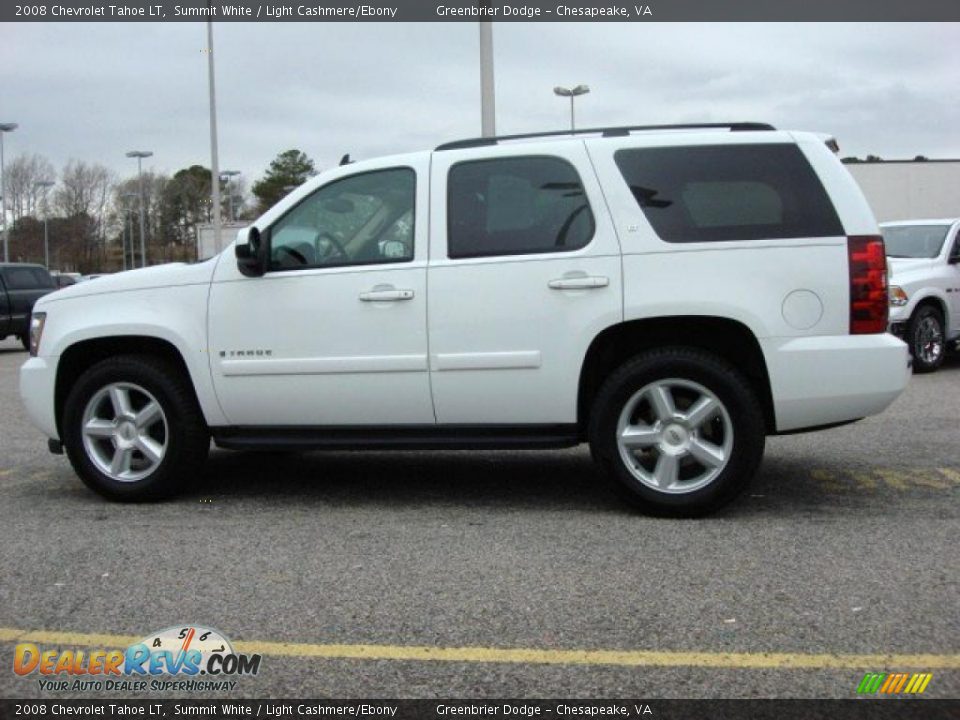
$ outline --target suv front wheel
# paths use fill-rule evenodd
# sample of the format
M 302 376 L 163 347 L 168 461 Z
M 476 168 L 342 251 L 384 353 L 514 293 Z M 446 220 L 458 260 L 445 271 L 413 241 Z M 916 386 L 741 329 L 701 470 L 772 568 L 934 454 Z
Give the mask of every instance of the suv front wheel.
M 627 501 L 646 512 L 659 515 L 701 516 L 729 502 L 746 487 L 758 468 L 764 450 L 765 428 L 762 410 L 752 386 L 732 365 L 712 354 L 695 349 L 678 347 L 651 351 L 638 355 L 615 371 L 603 385 L 594 402 L 589 429 L 590 446 Z
M 86 485 L 108 499 L 124 501 L 154 500 L 174 494 L 200 470 L 209 449 L 209 433 L 190 385 L 174 365 L 148 356 L 127 355 L 101 361 L 90 368 L 75 383 L 65 403 L 62 427 L 65 448 L 73 467 Z

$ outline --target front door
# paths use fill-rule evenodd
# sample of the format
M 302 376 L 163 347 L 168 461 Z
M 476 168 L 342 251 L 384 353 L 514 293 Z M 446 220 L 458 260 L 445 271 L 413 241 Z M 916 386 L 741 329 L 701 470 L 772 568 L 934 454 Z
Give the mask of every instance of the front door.
M 426 159 L 358 171 L 351 165 L 334 171 L 326 182 L 265 227 L 258 226 L 270 248 L 270 267 L 264 276 L 251 279 L 240 274 L 231 256 L 220 259 L 209 301 L 209 343 L 212 373 L 219 402 L 232 426 L 336 426 L 434 423 L 427 362 L 426 289 L 428 179 Z
M 951 300 L 950 317 L 951 315 L 950 327 L 946 329 L 949 337 L 955 337 L 960 334 L 960 262 L 947 263 L 947 271 L 949 276 L 947 287 L 951 291 L 948 296 Z M 952 258 L 960 259 L 960 226 L 956 226 L 953 231 L 954 235 L 948 257 L 948 261 Z

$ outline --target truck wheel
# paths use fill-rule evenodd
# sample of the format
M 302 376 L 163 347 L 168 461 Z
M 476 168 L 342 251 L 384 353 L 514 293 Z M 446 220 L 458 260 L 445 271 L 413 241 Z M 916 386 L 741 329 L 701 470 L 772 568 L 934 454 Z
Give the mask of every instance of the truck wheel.
M 171 364 L 149 356 L 124 355 L 99 362 L 86 371 L 75 383 L 65 404 L 62 426 L 65 449 L 76 472 L 87 486 L 110 500 L 127 501 L 155 500 L 174 494 L 200 470 L 209 449 L 209 433 L 188 379 Z
M 30 347 L 30 342 L 29 335 L 25 334 L 26 335 L 20 335 L 19 338 L 24 349 L 29 351 Z
M 911 318 L 908 328 L 907 340 L 913 360 L 913 370 L 918 373 L 925 373 L 932 372 L 938 369 L 944 360 L 945 352 L 944 322 L 940 310 L 930 305 L 923 305 L 916 310 Z
M 762 410 L 752 386 L 733 366 L 716 356 L 696 349 L 679 347 L 655 350 L 638 355 L 615 371 L 603 384 L 593 404 L 589 430 L 591 448 L 626 501 L 650 514 L 693 517 L 703 515 L 724 505 L 744 489 L 754 475 L 762 458 L 765 442 L 765 426 Z

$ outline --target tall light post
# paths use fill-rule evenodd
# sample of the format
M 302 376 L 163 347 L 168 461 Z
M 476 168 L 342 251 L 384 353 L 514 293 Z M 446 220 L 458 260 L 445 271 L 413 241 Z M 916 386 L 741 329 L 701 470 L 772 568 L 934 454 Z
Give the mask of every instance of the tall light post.
M 483 137 L 492 137 L 496 135 L 495 124 L 495 93 L 493 55 L 492 22 L 479 22 L 480 59 L 481 73 L 481 121 Z M 490 5 L 487 1 L 483 5 Z
M 138 163 L 138 177 L 140 201 L 139 217 L 140 231 L 141 258 L 143 267 L 147 267 L 147 259 L 145 241 L 145 203 L 142 172 L 142 159 L 153 155 L 153 151 L 140 151 L 136 150 L 125 153 L 127 158 L 136 158 Z M 135 266 L 135 262 L 131 262 L 131 265 Z
M 3 250 L 4 262 L 9 262 L 9 254 L 6 209 L 6 203 L 5 180 L 3 150 L 3 137 L 5 133 L 14 131 L 18 127 L 18 123 L 0 123 L 0 215 L 2 215 Z
M 135 253 L 133 239 L 133 232 L 130 214 L 130 209 L 132 205 L 132 201 L 138 197 L 138 193 L 124 193 L 122 196 L 124 211 L 124 228 L 125 230 L 123 244 L 123 260 L 124 268 L 126 271 L 127 257 L 127 238 L 129 238 L 129 246 L 130 268 L 135 268 Z
M 588 86 L 582 84 L 570 89 L 558 86 L 554 88 L 554 92 L 557 96 L 564 97 L 569 97 L 570 101 L 570 126 L 571 132 L 575 130 L 574 100 L 576 96 L 587 94 L 590 90 Z
M 50 187 L 54 186 L 55 182 L 48 180 L 42 180 L 34 183 L 34 188 L 43 188 L 44 192 L 43 200 L 44 202 L 44 247 L 45 267 L 49 270 L 50 266 L 49 251 L 49 245 L 48 222 L 49 211 L 47 197 L 48 192 Z
M 234 204 L 234 198 L 232 190 L 231 181 L 232 178 L 241 174 L 241 172 L 236 170 L 225 170 L 220 172 L 221 177 L 226 177 L 226 189 L 228 196 L 228 217 L 231 222 L 235 221 Z
M 217 119 L 216 114 L 215 74 L 214 57 L 213 32 L 212 21 L 208 20 L 207 27 L 208 53 L 208 71 L 211 155 L 211 178 L 216 180 L 212 185 L 213 220 L 215 239 L 215 247 L 218 254 L 221 249 L 221 206 L 219 182 L 220 173 L 218 159 Z M 211 7 L 214 0 L 210 0 Z

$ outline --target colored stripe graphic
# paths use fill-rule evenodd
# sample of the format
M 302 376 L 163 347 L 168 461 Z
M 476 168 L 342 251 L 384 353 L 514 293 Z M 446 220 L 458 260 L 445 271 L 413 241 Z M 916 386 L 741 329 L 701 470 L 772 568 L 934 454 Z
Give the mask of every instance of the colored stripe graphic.
M 876 693 L 880 686 L 880 685 L 886 676 L 884 673 L 867 673 L 864 677 L 857 689 L 857 693 L 864 694 L 871 694 Z
M 932 678 L 932 673 L 866 673 L 855 691 L 859 694 L 922 694 Z

